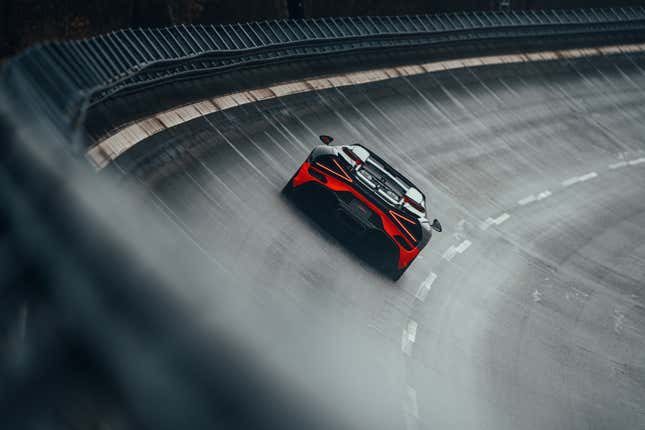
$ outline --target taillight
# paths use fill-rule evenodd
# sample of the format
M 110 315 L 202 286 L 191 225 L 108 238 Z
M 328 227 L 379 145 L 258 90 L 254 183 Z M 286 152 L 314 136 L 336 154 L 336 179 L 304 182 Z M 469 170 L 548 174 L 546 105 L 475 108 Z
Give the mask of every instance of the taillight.
M 420 204 L 416 201 L 409 198 L 410 197 L 405 196 L 404 198 L 404 202 L 410 204 L 412 207 L 421 212 L 425 212 L 425 208 Z
M 416 221 L 394 211 L 388 210 L 390 215 L 408 237 L 415 242 L 420 240 L 410 232 L 409 228 L 417 227 Z
M 340 164 L 335 158 L 331 159 L 334 166 L 328 166 L 317 161 L 314 163 L 314 167 L 322 169 L 348 182 L 353 182 L 351 177 Z
M 350 149 L 346 147 L 344 149 L 343 147 L 343 152 L 348 156 L 354 161 L 356 165 L 358 165 L 362 164 L 362 160 Z

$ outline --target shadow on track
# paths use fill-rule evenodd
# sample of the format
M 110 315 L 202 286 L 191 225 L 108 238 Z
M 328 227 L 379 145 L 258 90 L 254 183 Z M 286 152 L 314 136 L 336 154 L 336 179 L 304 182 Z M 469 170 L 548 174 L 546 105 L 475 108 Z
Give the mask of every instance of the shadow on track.
M 366 231 L 346 214 L 339 210 L 335 198 L 322 190 L 303 189 L 295 192 L 283 189 L 282 194 L 286 201 L 299 211 L 305 221 L 317 229 L 326 239 L 337 242 L 359 261 L 367 265 L 381 276 L 393 283 L 393 273 L 396 269 L 397 254 L 395 248 L 388 239 L 382 233 L 375 231 Z

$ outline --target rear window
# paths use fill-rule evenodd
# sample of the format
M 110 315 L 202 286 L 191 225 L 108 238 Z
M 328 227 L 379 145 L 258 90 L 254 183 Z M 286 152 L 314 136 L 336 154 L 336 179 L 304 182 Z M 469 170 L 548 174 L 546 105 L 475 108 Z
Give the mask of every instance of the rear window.
M 397 200 L 402 198 L 406 191 L 403 185 L 389 174 L 387 173 L 387 169 L 376 160 L 375 161 L 371 156 L 363 166 L 363 167 L 370 175 L 376 179 L 371 181 L 376 182 L 382 186 L 384 186 L 392 192 L 396 194 Z

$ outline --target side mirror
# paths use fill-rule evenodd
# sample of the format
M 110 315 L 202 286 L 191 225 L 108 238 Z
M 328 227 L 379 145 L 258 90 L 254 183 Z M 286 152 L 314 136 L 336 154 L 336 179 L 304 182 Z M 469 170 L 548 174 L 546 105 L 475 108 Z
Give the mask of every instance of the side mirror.
M 334 140 L 333 137 L 326 135 L 320 135 L 319 137 L 322 142 L 326 145 L 328 145 Z
M 436 219 L 435 218 L 431 226 L 434 230 L 438 232 L 442 232 L 442 226 L 440 222 Z

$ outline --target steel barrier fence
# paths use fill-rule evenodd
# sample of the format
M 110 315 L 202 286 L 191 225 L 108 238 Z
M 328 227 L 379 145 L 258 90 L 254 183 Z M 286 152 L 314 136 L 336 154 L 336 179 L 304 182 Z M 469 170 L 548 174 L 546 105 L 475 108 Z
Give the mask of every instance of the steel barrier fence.
M 16 103 L 28 103 L 31 98 L 38 99 L 39 115 L 45 115 L 62 130 L 76 129 L 82 122 L 87 109 L 125 91 L 194 74 L 215 74 L 255 64 L 269 64 L 302 57 L 327 56 L 354 51 L 387 50 L 484 40 L 626 32 L 645 32 L 645 7 L 634 8 L 455 13 L 434 15 L 336 18 L 270 21 L 225 25 L 186 25 L 157 29 L 123 30 L 86 40 L 45 44 L 31 49 L 9 61 L 3 70 L 2 86 Z

